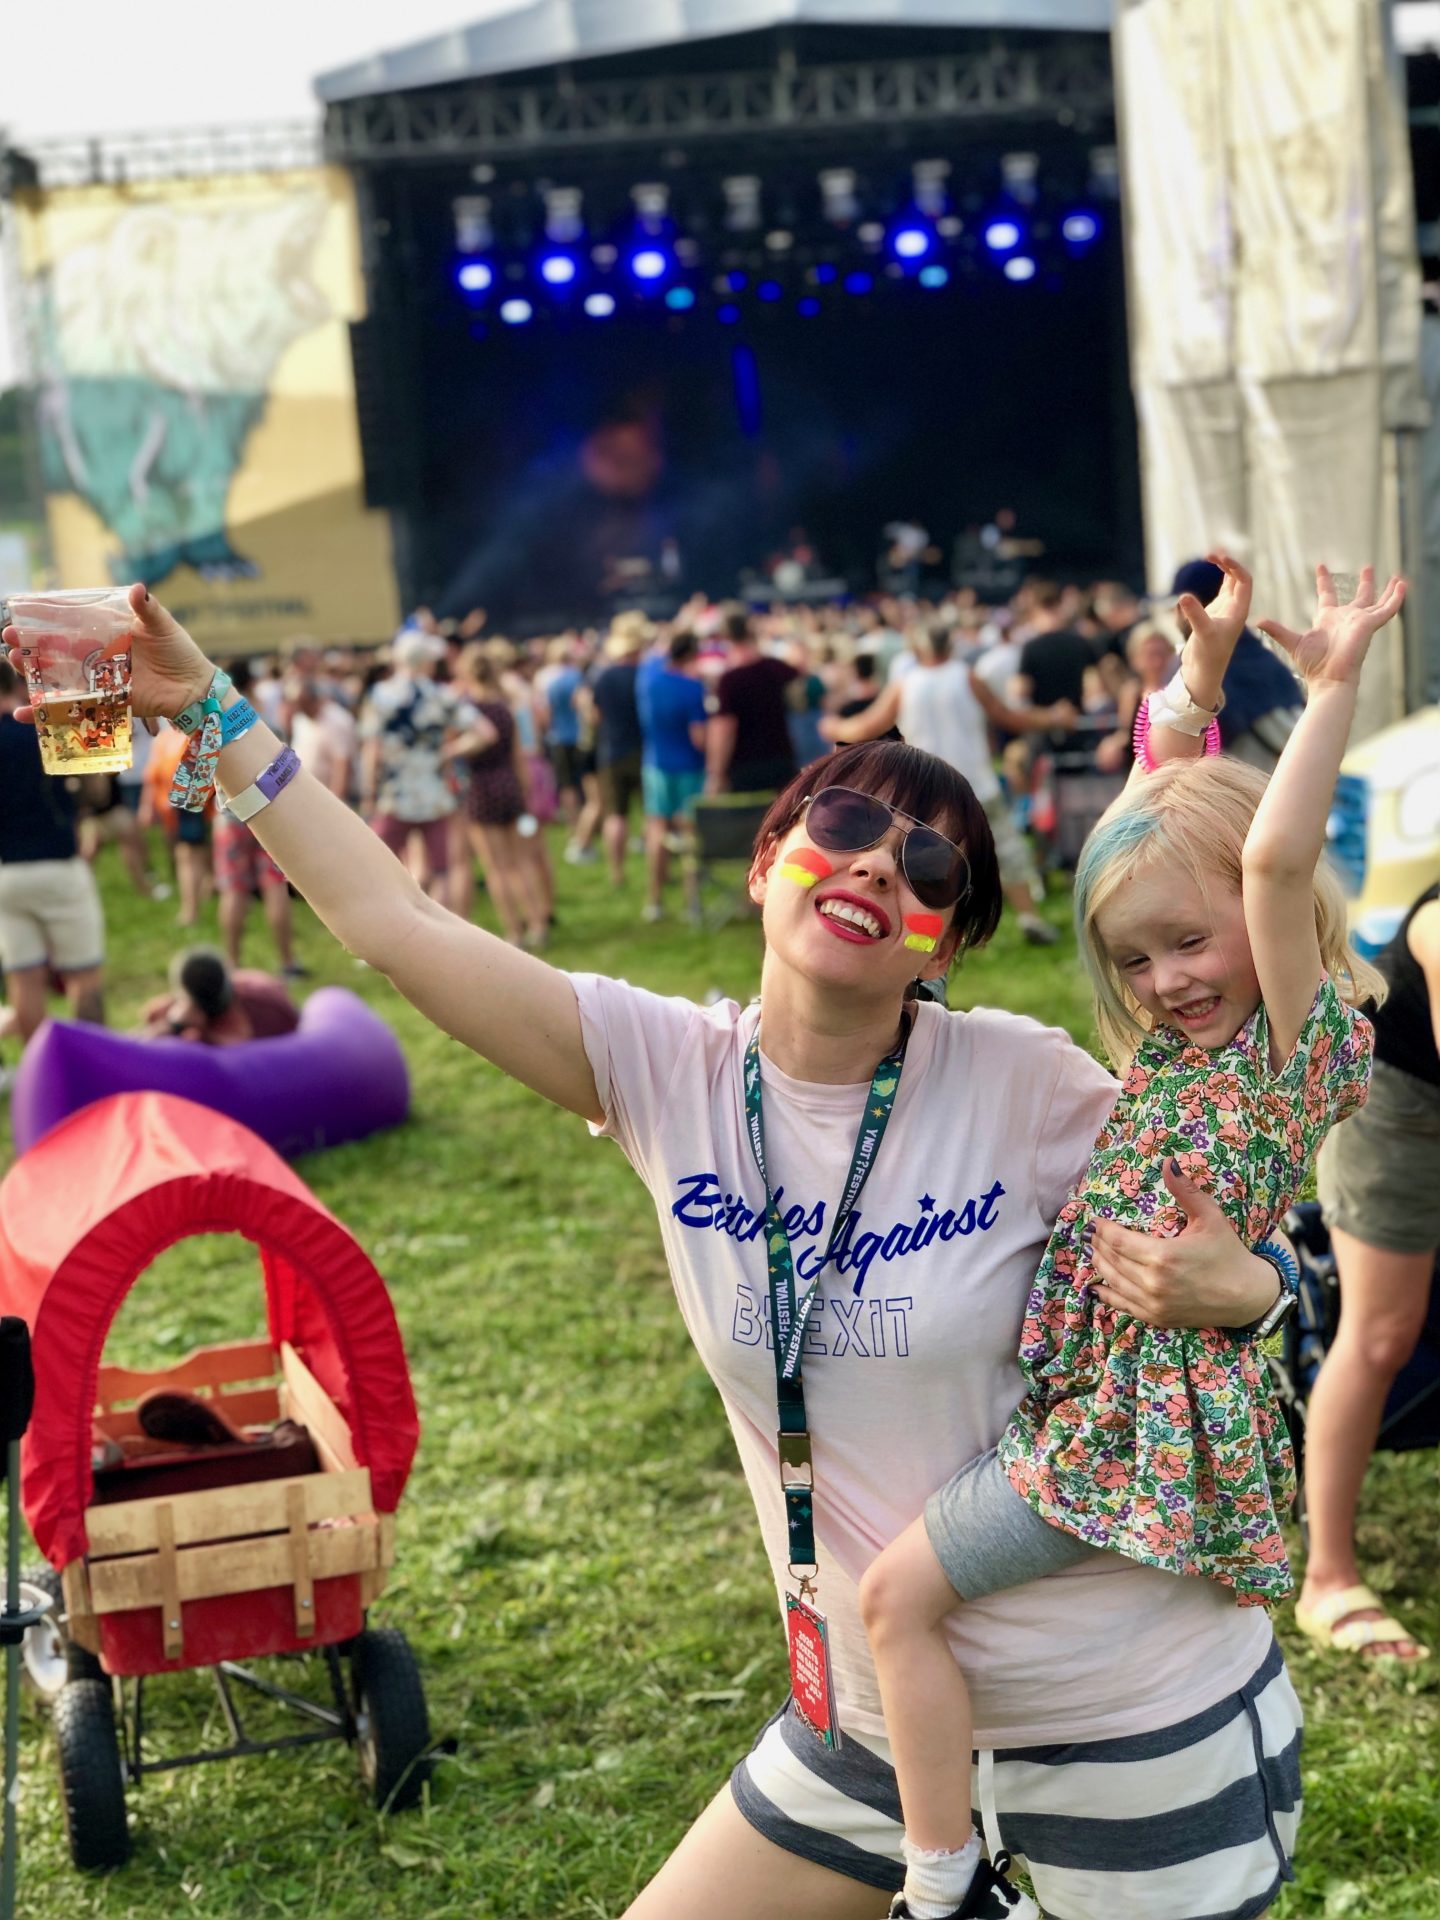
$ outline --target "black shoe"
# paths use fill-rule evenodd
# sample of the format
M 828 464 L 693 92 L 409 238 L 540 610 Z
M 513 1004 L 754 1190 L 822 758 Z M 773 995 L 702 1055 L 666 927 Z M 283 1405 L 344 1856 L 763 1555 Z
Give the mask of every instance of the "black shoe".
M 1010 1856 L 1003 1852 L 996 1856 L 995 1864 L 982 1858 L 962 1903 L 946 1920 L 1040 1920 L 1040 1910 L 1032 1900 L 1003 1876 L 1010 1863 Z M 902 1893 L 895 1896 L 888 1920 L 911 1920 L 910 1910 Z

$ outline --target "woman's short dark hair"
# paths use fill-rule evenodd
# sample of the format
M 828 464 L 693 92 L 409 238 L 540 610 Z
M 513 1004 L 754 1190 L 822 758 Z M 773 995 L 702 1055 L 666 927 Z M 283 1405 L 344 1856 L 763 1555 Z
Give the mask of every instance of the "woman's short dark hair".
M 188 997 L 207 1018 L 219 1018 L 232 1004 L 234 993 L 232 978 L 225 959 L 218 951 L 208 948 L 193 948 L 178 956 L 172 966 L 173 984 Z
M 968 782 L 951 764 L 907 743 L 882 740 L 844 747 L 804 769 L 773 801 L 755 837 L 756 855 L 791 831 L 807 799 L 828 785 L 844 786 L 882 798 L 916 820 L 934 826 L 964 850 L 970 866 L 971 889 L 954 910 L 962 950 L 982 946 L 997 930 L 1002 902 L 999 868 L 990 822 Z

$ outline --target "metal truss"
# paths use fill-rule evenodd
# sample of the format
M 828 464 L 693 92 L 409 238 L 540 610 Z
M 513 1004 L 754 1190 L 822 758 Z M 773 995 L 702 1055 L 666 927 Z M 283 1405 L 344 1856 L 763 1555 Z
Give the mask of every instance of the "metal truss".
M 999 43 L 948 56 L 806 67 L 783 57 L 772 70 L 598 81 L 578 79 L 565 68 L 548 85 L 487 83 L 380 95 L 331 104 L 325 118 L 326 157 L 349 165 L 448 159 L 477 160 L 550 151 L 648 145 L 660 141 L 749 138 L 969 121 L 1046 120 L 1063 124 L 1110 121 L 1113 99 L 1108 38 L 1096 34 L 1028 48 Z
M 273 172 L 318 165 L 323 157 L 319 123 L 286 122 L 249 126 L 129 134 L 37 142 L 16 153 L 0 154 L 0 178 L 8 189 L 36 180 L 43 188 L 123 184 L 249 172 Z

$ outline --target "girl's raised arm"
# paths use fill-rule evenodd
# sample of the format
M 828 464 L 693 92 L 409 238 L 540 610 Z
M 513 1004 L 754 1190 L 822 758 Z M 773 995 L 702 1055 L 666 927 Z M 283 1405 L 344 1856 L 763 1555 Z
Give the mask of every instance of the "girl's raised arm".
M 1306 706 L 1284 749 L 1251 823 L 1243 854 L 1243 894 L 1246 926 L 1269 1023 L 1272 1067 L 1279 1067 L 1294 1048 L 1320 982 L 1322 966 L 1315 924 L 1314 875 L 1322 853 L 1335 784 L 1353 720 L 1360 672 L 1373 634 L 1399 611 L 1405 596 L 1405 582 L 1393 576 L 1377 600 L 1372 567 L 1363 569 L 1353 600 L 1339 605 L 1329 570 L 1317 566 L 1317 610 L 1313 627 L 1302 636 L 1271 620 L 1257 624 L 1288 653 L 1306 684 Z
M 429 901 L 402 864 L 347 806 L 303 769 L 249 823 L 260 842 L 342 945 L 383 974 L 435 1024 L 541 1095 L 592 1121 L 603 1117 L 585 1049 L 576 997 L 566 975 Z M 136 621 L 127 642 L 132 652 L 132 708 L 138 717 L 175 715 L 207 692 L 214 670 L 187 632 L 139 585 L 129 595 Z M 262 720 L 221 752 L 218 774 L 222 792 L 234 797 L 246 789 L 281 751 L 283 744 Z M 5 642 L 15 647 L 14 629 L 5 629 Z

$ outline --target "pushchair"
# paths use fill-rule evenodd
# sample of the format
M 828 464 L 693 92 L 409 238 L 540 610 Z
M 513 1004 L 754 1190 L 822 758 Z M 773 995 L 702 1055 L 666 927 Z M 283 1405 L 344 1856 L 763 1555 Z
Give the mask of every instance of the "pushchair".
M 1296 1249 L 1300 1272 L 1298 1309 L 1285 1325 L 1278 1350 L 1266 1356 L 1302 1478 L 1296 1516 L 1308 1543 L 1303 1492 L 1303 1464 L 1307 1401 L 1323 1360 L 1335 1338 L 1340 1312 L 1340 1293 L 1335 1260 L 1318 1202 L 1297 1202 L 1283 1223 Z M 1401 1453 L 1440 1446 L 1440 1264 L 1438 1260 L 1426 1319 L 1412 1357 L 1395 1380 L 1382 1415 L 1377 1448 Z
M 54 1609 L 25 1650 L 29 1675 L 51 1702 L 70 1855 L 80 1869 L 115 1868 L 130 1854 L 125 1790 L 156 1771 L 338 1739 L 353 1744 L 375 1804 L 398 1809 L 420 1798 L 429 1765 L 429 1723 L 419 1670 L 403 1634 L 365 1621 L 394 1561 L 394 1514 L 418 1444 L 418 1422 L 398 1327 L 382 1279 L 358 1244 L 271 1149 L 235 1121 L 172 1095 L 132 1092 L 96 1102 L 63 1122 L 14 1164 L 0 1189 L 0 1310 L 21 1315 L 32 1328 L 36 1399 L 22 1454 L 22 1502 L 45 1567 L 37 1577 Z M 106 1333 L 132 1285 L 164 1249 L 197 1234 L 239 1233 L 259 1246 L 269 1329 L 263 1338 L 199 1349 L 156 1371 L 102 1364 Z M 230 1741 L 225 1747 L 156 1755 L 145 1711 L 155 1675 L 210 1668 Z M 252 1670 L 251 1660 L 316 1652 L 329 1680 L 323 1704 Z M 300 1715 L 303 1731 L 256 1739 L 240 1714 L 248 1690 Z

